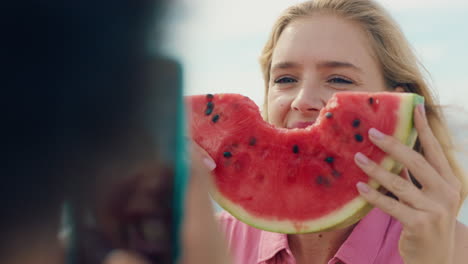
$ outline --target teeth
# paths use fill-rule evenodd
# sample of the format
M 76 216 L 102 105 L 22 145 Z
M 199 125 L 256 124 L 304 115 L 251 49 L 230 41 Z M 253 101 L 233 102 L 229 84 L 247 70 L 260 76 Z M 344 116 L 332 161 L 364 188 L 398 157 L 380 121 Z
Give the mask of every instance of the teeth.
M 163 242 L 166 240 L 165 235 L 167 231 L 164 227 L 162 220 L 152 219 L 147 219 L 149 220 L 144 220 L 141 225 L 142 225 L 142 231 L 145 241 L 155 243 L 159 242 Z

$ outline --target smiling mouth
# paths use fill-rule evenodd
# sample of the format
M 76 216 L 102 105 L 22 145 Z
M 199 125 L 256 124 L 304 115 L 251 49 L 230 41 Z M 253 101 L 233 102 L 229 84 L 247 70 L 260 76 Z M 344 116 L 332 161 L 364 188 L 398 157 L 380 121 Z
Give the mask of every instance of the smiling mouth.
M 294 123 L 291 127 L 288 128 L 305 128 L 310 126 L 314 124 L 314 122 L 310 121 L 312 122 L 298 122 Z

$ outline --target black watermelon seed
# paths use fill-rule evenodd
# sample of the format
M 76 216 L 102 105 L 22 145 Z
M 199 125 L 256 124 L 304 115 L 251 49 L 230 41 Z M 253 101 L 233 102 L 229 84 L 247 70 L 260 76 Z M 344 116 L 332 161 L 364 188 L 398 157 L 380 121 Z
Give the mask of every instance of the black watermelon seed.
M 230 152 L 224 152 L 223 155 L 225 158 L 229 158 L 232 157 L 232 153 Z
M 317 175 L 316 182 L 317 184 L 321 185 L 323 184 L 327 186 L 330 186 L 330 182 L 329 179 L 321 175 L 319 175 L 318 177 Z
M 205 111 L 205 115 L 207 115 L 207 116 L 211 114 L 213 110 L 213 108 L 207 108 Z
M 214 108 L 214 106 L 213 101 L 212 103 L 211 101 L 207 103 L 207 109 L 205 111 L 205 115 L 210 115 L 212 112 Z
M 325 179 L 322 175 L 318 175 L 320 176 L 317 176 L 316 180 L 316 184 L 317 183 L 320 185 L 324 183 Z
M 325 162 L 329 163 L 333 163 L 334 159 L 333 157 L 327 157 L 325 160 Z
M 217 114 L 212 118 L 212 122 L 216 123 L 219 119 L 219 115 Z
M 214 99 L 212 98 L 214 97 L 213 94 L 207 94 L 206 96 L 208 100 Z
M 333 176 L 337 178 L 341 176 L 341 173 L 335 170 L 333 170 L 332 173 Z
M 363 141 L 363 139 L 362 135 L 358 134 L 356 134 L 355 137 L 356 141 L 361 142 Z
M 369 103 L 372 105 L 374 101 L 374 98 L 372 97 L 369 98 Z
M 293 149 L 293 153 L 297 153 L 295 154 L 299 153 L 299 149 L 298 145 L 294 145 L 292 151 Z
M 249 140 L 249 145 L 252 146 L 256 145 L 256 141 L 257 141 L 255 137 L 251 137 Z
M 325 117 L 329 119 L 333 117 L 333 113 L 329 112 L 328 111 L 325 115 Z
M 360 124 L 360 120 L 359 119 L 355 119 L 352 123 L 352 126 L 357 128 L 357 126 L 358 128 Z

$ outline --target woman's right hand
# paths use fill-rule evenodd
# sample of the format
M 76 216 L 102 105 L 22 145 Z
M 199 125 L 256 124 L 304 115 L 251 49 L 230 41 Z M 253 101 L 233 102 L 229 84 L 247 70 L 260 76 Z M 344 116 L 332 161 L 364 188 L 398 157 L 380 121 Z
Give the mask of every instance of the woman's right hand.
M 182 264 L 204 264 L 231 263 L 228 255 L 227 246 L 215 220 L 214 215 L 213 206 L 208 194 L 208 190 L 210 182 L 210 172 L 215 169 L 216 165 L 210 155 L 195 142 L 191 140 L 191 158 L 192 164 L 191 173 L 191 177 L 186 198 L 186 204 L 183 228 L 183 249 Z
M 190 145 L 191 158 L 193 162 L 194 161 L 192 168 L 192 170 L 199 167 L 204 167 L 205 170 L 211 171 L 215 169 L 216 168 L 216 164 L 210 155 L 201 147 L 195 142 L 191 140 L 190 139 L 188 144 Z

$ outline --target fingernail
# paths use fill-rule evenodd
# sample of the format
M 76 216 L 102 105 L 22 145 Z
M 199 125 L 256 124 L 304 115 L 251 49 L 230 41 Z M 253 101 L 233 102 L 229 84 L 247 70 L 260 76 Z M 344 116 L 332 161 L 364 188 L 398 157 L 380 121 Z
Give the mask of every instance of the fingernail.
M 369 163 L 369 159 L 363 154 L 359 152 L 355 154 L 355 160 L 362 165 L 367 165 Z
M 204 163 L 210 171 L 214 170 L 216 168 L 216 164 L 215 163 L 212 159 L 208 158 L 204 158 L 203 161 Z
M 378 130 L 374 128 L 371 128 L 369 131 L 369 135 L 373 138 L 379 140 L 383 139 L 385 135 L 381 132 Z
M 366 184 L 362 182 L 358 182 L 356 185 L 357 189 L 361 192 L 364 193 L 368 193 L 370 190 L 369 186 Z
M 417 106 L 418 110 L 423 117 L 425 116 L 425 109 L 424 104 L 418 104 Z

